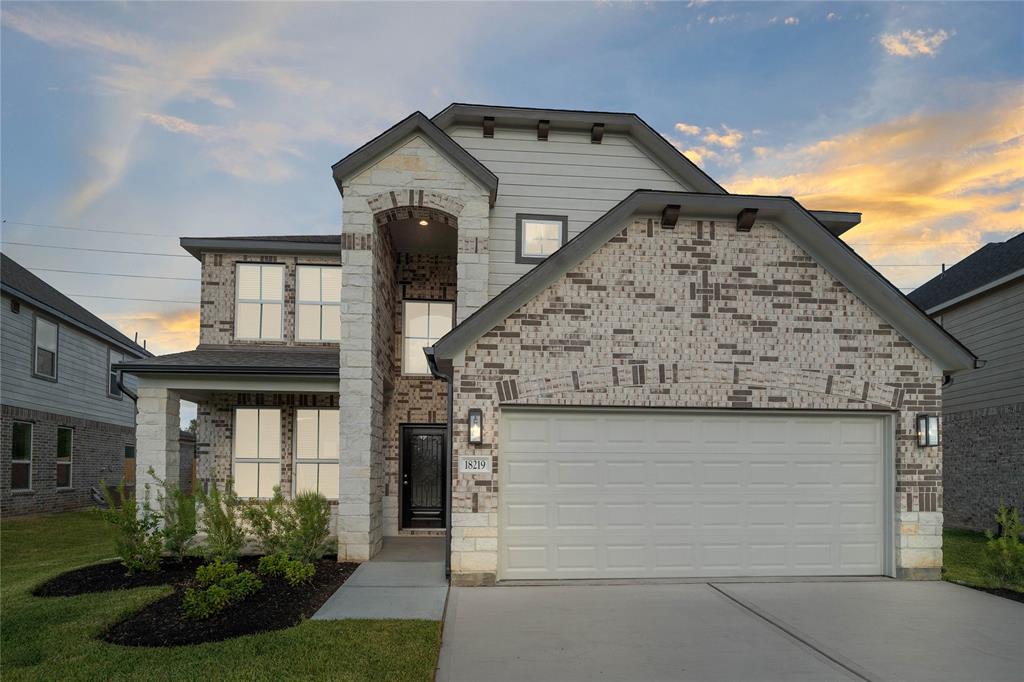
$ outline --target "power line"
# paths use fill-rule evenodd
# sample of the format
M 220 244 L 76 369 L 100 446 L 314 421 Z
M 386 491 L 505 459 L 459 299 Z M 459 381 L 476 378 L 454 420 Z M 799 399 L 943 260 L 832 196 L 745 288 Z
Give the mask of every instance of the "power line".
M 135 231 L 128 231 L 76 226 L 69 226 L 50 224 L 39 224 L 3 219 L 3 224 L 8 224 L 21 226 L 63 230 L 80 231 L 138 236 L 159 237 L 163 238 L 174 239 L 175 237 L 164 234 Z
M 192 256 L 187 254 L 176 254 L 153 252 L 126 251 L 78 247 L 60 246 L 8 241 L 3 244 L 13 245 L 79 251 L 83 251 L 131 255 L 172 257 L 183 258 L 192 258 Z
M 89 275 L 97 275 L 146 279 L 153 279 L 198 282 L 201 278 L 178 277 L 168 276 L 140 275 L 120 273 L 82 271 L 50 268 L 29 268 L 37 271 L 67 273 Z
M 162 299 L 135 298 L 133 297 L 121 297 L 94 295 L 82 294 L 68 294 L 69 297 L 80 297 L 102 299 L 112 300 L 133 301 L 168 303 L 197 304 L 200 301 L 192 300 Z

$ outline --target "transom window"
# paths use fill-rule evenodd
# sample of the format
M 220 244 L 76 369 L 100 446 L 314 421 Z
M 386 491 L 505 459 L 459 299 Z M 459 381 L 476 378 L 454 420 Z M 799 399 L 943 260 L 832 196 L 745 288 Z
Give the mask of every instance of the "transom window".
M 35 317 L 35 334 L 34 373 L 41 377 L 56 380 L 57 374 L 58 344 L 58 325 L 40 317 Z
M 11 466 L 11 490 L 31 490 L 32 478 L 32 443 L 33 425 L 28 422 L 21 422 L 15 421 L 12 425 Z
M 239 263 L 237 269 L 236 338 L 254 340 L 280 340 L 282 336 L 284 266 L 277 264 L 257 264 Z
M 56 477 L 56 488 L 72 488 L 73 434 L 72 428 L 58 427 L 57 432 Z
M 124 354 L 108 349 L 108 396 L 121 399 L 122 392 L 118 382 L 120 374 L 113 366 L 124 360 Z
M 403 301 L 403 348 L 402 357 L 403 373 L 411 375 L 429 375 L 430 371 L 423 348 L 432 345 L 452 329 L 454 305 L 450 302 L 436 301 Z
M 339 411 L 335 409 L 298 409 L 296 413 L 296 450 L 295 473 L 295 493 L 311 491 L 318 492 L 329 500 L 338 499 L 339 477 Z
M 274 487 L 280 485 L 281 451 L 281 424 L 280 409 L 247 408 L 237 408 L 235 412 L 233 447 L 234 490 L 242 498 L 268 498 L 272 496 Z
M 542 261 L 560 248 L 567 239 L 567 217 L 523 214 L 517 214 L 517 262 L 524 263 L 534 263 Z
M 297 271 L 297 301 L 296 338 L 300 341 L 340 341 L 340 331 L 341 268 L 336 266 L 298 266 Z

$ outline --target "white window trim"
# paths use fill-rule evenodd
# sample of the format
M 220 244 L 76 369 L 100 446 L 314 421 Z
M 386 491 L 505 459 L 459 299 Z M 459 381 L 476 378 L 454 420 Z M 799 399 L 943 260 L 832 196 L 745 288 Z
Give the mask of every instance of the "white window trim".
M 303 269 L 312 269 L 321 270 L 329 268 L 336 268 L 340 270 L 340 266 L 332 265 L 300 264 L 296 266 L 295 279 L 295 338 L 298 343 L 339 343 L 341 339 L 323 339 L 323 317 L 325 308 L 334 308 L 340 317 L 341 302 L 324 302 L 323 297 L 323 282 L 321 274 L 320 281 L 321 291 L 319 300 L 308 300 L 300 298 L 299 277 L 299 271 Z M 300 329 L 299 322 L 301 305 L 315 305 L 320 306 L 320 333 L 318 338 L 304 338 L 300 336 Z
M 47 381 L 58 382 L 59 366 L 60 344 L 60 325 L 56 322 L 36 313 L 33 318 L 32 337 L 32 363 L 31 367 L 33 376 Z M 40 321 L 51 325 L 55 328 L 55 341 L 53 375 L 49 375 L 39 372 L 38 363 L 38 325 Z
M 340 473 L 340 451 L 334 459 L 326 459 L 319 457 L 320 453 L 319 428 L 320 412 L 339 412 L 338 408 L 296 408 L 294 416 L 294 441 L 293 446 L 294 460 L 292 482 L 292 496 L 298 494 L 298 464 L 317 464 L 317 492 L 320 492 L 320 465 L 327 464 L 337 465 Z M 301 411 L 317 412 L 317 458 L 298 457 L 298 416 Z M 330 501 L 340 500 L 340 484 L 338 497 L 325 497 Z
M 113 358 L 115 354 L 120 356 L 119 362 L 124 361 L 124 355 L 120 353 L 116 353 L 113 349 L 107 348 L 107 366 L 108 370 L 107 377 L 107 396 L 112 399 L 119 400 L 123 400 L 123 393 L 118 386 L 116 393 L 111 392 L 111 379 L 116 373 L 119 379 L 121 374 L 122 373 L 113 371 L 112 365 L 114 364 Z
M 406 331 L 409 320 L 407 309 L 409 303 L 426 303 L 432 305 L 447 305 L 451 313 L 451 324 L 449 331 L 454 327 L 455 305 L 453 301 L 421 299 L 406 299 L 402 301 L 402 328 L 401 333 L 402 365 L 402 375 L 415 377 L 430 376 L 429 370 L 423 373 L 417 372 L 411 372 L 406 369 L 406 363 L 407 359 L 405 351 L 405 341 L 408 339 L 420 339 L 424 341 L 423 346 L 430 346 L 443 336 L 443 333 L 432 339 L 429 337 L 407 336 Z M 428 334 L 431 332 L 428 328 Z
M 277 263 L 236 262 L 235 267 L 235 285 L 234 336 L 235 340 L 256 341 L 284 341 L 284 320 L 285 316 L 284 291 L 285 265 Z M 266 337 L 262 336 L 250 337 L 239 336 L 238 326 L 240 303 L 259 304 L 260 318 L 257 326 L 262 331 L 263 306 L 267 304 L 275 304 L 281 307 L 280 323 L 277 337 Z M 260 299 L 242 299 L 240 295 L 239 280 L 239 272 L 243 266 L 259 267 Z M 264 297 L 262 289 L 263 280 L 262 275 L 262 269 L 269 267 L 281 269 L 281 290 L 279 299 L 268 299 Z
M 265 410 L 278 411 L 279 428 L 278 435 L 279 442 L 281 436 L 282 420 L 283 414 L 281 408 L 249 407 L 236 407 L 233 414 L 232 433 L 231 468 L 232 478 L 232 486 L 237 494 L 235 485 L 236 478 L 236 464 L 241 463 L 257 463 L 257 488 L 259 484 L 259 468 L 265 464 L 275 464 L 278 468 L 278 486 L 280 486 L 281 472 L 283 460 L 280 443 L 278 445 L 279 454 L 276 459 L 266 458 L 238 457 L 236 453 L 237 441 L 237 415 L 240 410 L 254 410 L 258 412 Z M 273 495 L 272 489 L 267 496 L 245 497 L 238 495 L 242 499 L 270 499 Z M 259 414 L 257 420 L 257 453 L 259 446 Z
M 21 420 L 12 420 L 11 447 L 11 463 L 12 469 L 15 462 L 22 463 L 27 462 L 29 471 L 28 482 L 28 487 L 24 488 L 13 488 L 13 470 L 11 473 L 11 492 L 21 492 L 33 490 L 33 473 L 34 468 L 33 464 L 34 446 L 34 423 Z M 13 435 L 14 424 L 23 424 L 28 426 L 29 430 L 29 446 L 28 459 L 14 459 L 13 455 L 14 433 Z
M 73 472 L 74 450 L 74 429 L 69 427 L 57 427 L 58 434 L 57 443 L 57 450 L 55 454 L 56 468 L 58 468 L 62 465 L 59 455 L 59 431 L 64 430 L 70 432 L 71 438 L 71 443 L 70 452 L 67 463 L 69 468 L 68 479 L 68 485 L 64 486 L 56 485 L 56 490 L 68 490 L 73 489 L 74 481 Z

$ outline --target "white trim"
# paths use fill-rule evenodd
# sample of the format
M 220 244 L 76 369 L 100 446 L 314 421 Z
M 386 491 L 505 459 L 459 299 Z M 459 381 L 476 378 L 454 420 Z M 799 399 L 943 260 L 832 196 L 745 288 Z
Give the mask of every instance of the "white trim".
M 929 315 L 934 315 L 946 309 L 977 296 L 990 290 L 1024 276 L 1024 268 L 1022 268 L 961 295 L 941 303 L 924 311 Z

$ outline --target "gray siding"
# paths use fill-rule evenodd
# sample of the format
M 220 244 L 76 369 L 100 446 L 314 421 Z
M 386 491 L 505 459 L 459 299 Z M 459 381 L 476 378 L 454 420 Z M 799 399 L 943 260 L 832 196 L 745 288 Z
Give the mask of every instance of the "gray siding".
M 937 317 L 941 324 L 986 363 L 984 367 L 956 377 L 952 385 L 943 390 L 944 411 L 950 413 L 1024 402 L 1024 279 L 955 307 Z
M 548 141 L 538 141 L 534 130 L 497 128 L 494 138 L 483 138 L 480 127 L 455 126 L 445 131 L 500 178 L 497 201 L 491 212 L 489 249 L 490 257 L 489 295 L 493 297 L 528 271 L 532 265 L 515 263 L 515 217 L 517 213 L 568 215 L 569 239 L 573 237 L 633 191 L 640 188 L 671 191 L 688 190 L 636 146 L 628 136 L 606 133 L 601 144 L 591 144 L 589 133 L 551 130 Z
M 7 405 L 126 426 L 135 425 L 135 404 L 127 395 L 120 400 L 107 397 L 107 379 L 108 375 L 107 344 L 58 319 L 58 381 L 54 382 L 34 377 L 32 371 L 34 309 L 23 302 L 17 315 L 11 310 L 10 298 L 4 294 L 0 311 L 0 399 Z M 134 378 L 128 376 L 125 385 L 133 387 Z

